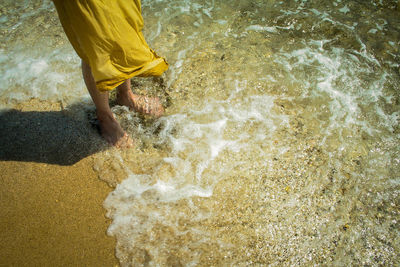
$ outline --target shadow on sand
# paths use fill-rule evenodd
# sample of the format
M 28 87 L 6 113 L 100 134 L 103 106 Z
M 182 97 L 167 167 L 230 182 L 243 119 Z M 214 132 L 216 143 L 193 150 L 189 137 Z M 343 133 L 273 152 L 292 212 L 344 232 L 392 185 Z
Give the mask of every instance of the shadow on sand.
M 63 165 L 71 165 L 92 154 L 106 149 L 107 145 L 101 138 L 95 128 L 91 126 L 88 120 L 72 118 L 67 112 L 59 111 L 36 111 L 24 112 L 16 110 L 7 110 L 5 111 L 0 111 L 0 160 L 7 161 L 17 161 L 36 162 Z

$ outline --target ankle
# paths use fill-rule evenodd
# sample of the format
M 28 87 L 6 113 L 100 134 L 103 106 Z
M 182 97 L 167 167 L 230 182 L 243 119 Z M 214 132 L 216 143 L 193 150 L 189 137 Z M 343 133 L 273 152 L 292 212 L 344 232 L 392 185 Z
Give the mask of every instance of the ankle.
M 112 110 L 106 111 L 97 110 L 96 112 L 97 118 L 100 122 L 106 121 L 110 121 L 110 120 L 114 121 L 115 119 L 113 113 L 110 111 Z
M 127 91 L 129 90 L 118 90 L 116 94 L 117 98 L 128 98 L 132 93 L 132 91 L 131 90 Z

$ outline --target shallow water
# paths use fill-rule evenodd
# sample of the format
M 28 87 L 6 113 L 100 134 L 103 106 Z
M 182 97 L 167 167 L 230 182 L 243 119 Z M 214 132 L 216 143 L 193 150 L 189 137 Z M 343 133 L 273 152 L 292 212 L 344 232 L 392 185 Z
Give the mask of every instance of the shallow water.
M 134 90 L 159 95 L 168 107 L 166 116 L 154 121 L 148 121 L 116 105 L 113 110 L 123 126 L 137 141 L 134 151 L 108 151 L 97 154 L 94 167 L 101 179 L 116 187 L 103 203 L 113 221 L 107 233 L 117 238 L 117 254 L 122 266 L 247 266 L 307 266 L 312 265 L 357 266 L 397 265 L 400 257 L 399 221 L 400 157 L 399 105 L 400 77 L 400 7 L 397 1 L 193 1 L 143 1 L 144 31 L 149 44 L 170 62 L 170 70 L 160 79 L 134 79 Z M 4 107 L 35 97 L 67 105 L 88 97 L 80 76 L 79 61 L 62 32 L 50 1 L 6 1 L 1 8 L 1 27 L 2 41 L 0 98 Z

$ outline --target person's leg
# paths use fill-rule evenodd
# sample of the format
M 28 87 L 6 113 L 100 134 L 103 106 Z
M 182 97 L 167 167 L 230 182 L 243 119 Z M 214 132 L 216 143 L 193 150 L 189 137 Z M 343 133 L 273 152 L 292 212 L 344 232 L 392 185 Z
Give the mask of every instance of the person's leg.
M 117 100 L 116 100 L 119 105 L 127 106 L 130 110 L 134 110 L 143 114 L 150 115 L 157 117 L 161 116 L 164 112 L 164 109 L 158 97 L 151 97 L 135 94 L 131 91 L 131 80 L 129 79 L 117 87 Z
M 106 141 L 115 146 L 120 147 L 131 147 L 133 143 L 132 141 L 123 130 L 119 124 L 114 117 L 109 105 L 109 96 L 108 92 L 100 92 L 97 88 L 89 65 L 82 60 L 82 72 L 85 83 L 87 88 L 96 107 L 97 118 L 99 122 L 100 126 L 101 134 Z
M 134 95 L 131 89 L 131 81 L 132 80 L 128 79 L 126 81 L 117 87 L 117 97 L 116 101 L 118 105 L 121 105 L 126 106 L 131 110 L 135 109 L 134 104 Z

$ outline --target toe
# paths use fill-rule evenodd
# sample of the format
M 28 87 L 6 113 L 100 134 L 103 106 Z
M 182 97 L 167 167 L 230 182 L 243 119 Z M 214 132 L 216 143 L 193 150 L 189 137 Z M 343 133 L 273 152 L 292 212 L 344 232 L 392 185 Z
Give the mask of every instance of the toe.
M 128 148 L 132 148 L 134 146 L 134 142 L 133 141 L 125 131 L 124 135 L 113 145 L 117 148 L 122 148 L 120 149 Z

